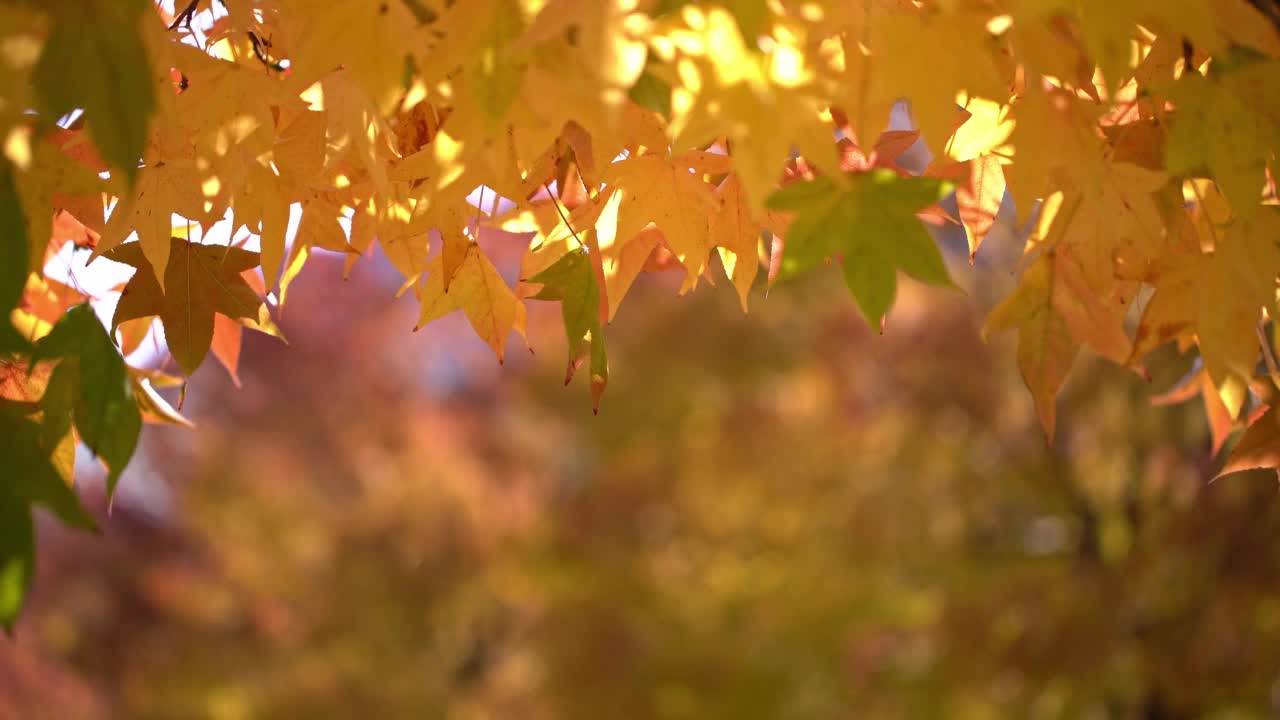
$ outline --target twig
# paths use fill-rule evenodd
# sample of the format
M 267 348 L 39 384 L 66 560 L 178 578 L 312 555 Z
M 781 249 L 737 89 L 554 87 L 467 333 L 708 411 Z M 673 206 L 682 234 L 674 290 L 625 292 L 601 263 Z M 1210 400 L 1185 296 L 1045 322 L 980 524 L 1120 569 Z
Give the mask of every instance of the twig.
M 250 39 L 255 57 L 266 67 L 277 72 L 282 72 L 286 69 L 281 63 L 270 58 L 266 50 L 272 47 L 270 39 L 260 39 L 255 32 L 249 30 L 248 35 Z
M 174 21 L 167 29 L 174 30 L 181 26 L 185 26 L 188 32 L 192 32 L 191 24 L 192 18 L 197 9 L 200 0 L 191 0 L 187 6 L 176 16 Z

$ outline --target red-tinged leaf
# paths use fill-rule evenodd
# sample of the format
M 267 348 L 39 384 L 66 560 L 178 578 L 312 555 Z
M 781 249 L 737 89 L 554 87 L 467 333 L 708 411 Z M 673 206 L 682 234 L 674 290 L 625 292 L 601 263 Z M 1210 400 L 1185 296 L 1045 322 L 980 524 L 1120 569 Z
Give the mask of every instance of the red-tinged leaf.
M 917 216 L 925 222 L 936 227 L 940 227 L 948 224 L 959 226 L 962 222 L 940 205 L 935 204 L 918 212 Z
M 780 272 L 785 248 L 785 238 L 778 234 L 773 234 L 770 250 L 767 274 L 768 285 L 771 287 L 774 283 Z
M 1098 297 L 1088 285 L 1082 270 L 1066 247 L 1049 252 L 1049 259 L 1053 266 L 1054 278 L 1051 299 L 1052 307 L 1065 321 L 1075 340 L 1089 344 L 1101 355 L 1118 364 L 1124 364 L 1132 353 L 1132 343 L 1123 330 L 1123 315 Z
M 968 235 L 971 262 L 985 237 L 994 225 L 1005 193 L 1006 185 L 1001 164 L 994 155 L 984 155 L 969 161 L 970 170 L 967 180 L 957 185 L 956 196 L 960 217 Z
M 65 154 L 79 162 L 96 174 L 109 171 L 110 167 L 102 157 L 84 129 L 67 129 L 56 127 L 51 129 L 46 133 L 45 137 L 59 147 Z
M 241 382 L 237 372 L 241 349 L 243 328 L 238 322 L 226 316 L 219 314 L 214 316 L 214 332 L 210 349 L 213 354 L 228 372 L 235 386 L 239 389 Z
M 890 130 L 881 134 L 875 146 L 876 166 L 887 167 L 896 163 L 897 159 L 906 152 L 918 142 L 920 134 L 918 130 Z
M 100 232 L 88 226 L 71 212 L 64 210 L 53 217 L 52 233 L 45 257 L 46 264 L 51 257 L 61 251 L 67 244 L 71 244 L 78 248 L 95 248 L 100 238 Z M 99 212 L 99 227 L 101 227 L 101 217 Z M 99 200 L 99 211 L 101 205 Z
M 896 163 L 903 153 L 915 145 L 919 138 L 919 131 L 907 131 L 891 130 L 883 133 L 869 154 L 861 148 L 850 138 L 841 139 L 838 144 L 841 160 L 840 166 L 843 171 L 863 172 L 877 167 L 897 170 L 902 172 Z
M 261 297 L 265 297 L 268 293 L 265 283 L 262 276 L 257 268 L 242 271 L 241 277 L 248 286 L 257 294 Z

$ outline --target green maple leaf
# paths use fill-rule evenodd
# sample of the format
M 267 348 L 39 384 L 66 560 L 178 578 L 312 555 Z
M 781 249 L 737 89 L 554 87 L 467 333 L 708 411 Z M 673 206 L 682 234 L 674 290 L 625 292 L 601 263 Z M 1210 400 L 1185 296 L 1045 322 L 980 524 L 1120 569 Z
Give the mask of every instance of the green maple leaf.
M 22 415 L 20 410 L 9 404 L 0 404 L 0 457 L 4 457 L 5 479 L 0 484 L 0 625 L 8 630 L 21 610 L 33 576 L 35 532 L 31 512 L 33 504 L 44 505 L 68 525 L 88 530 L 95 529 L 94 519 L 83 509 L 76 494 L 64 481 L 47 456 L 39 448 L 39 426 Z
M 953 286 L 941 253 L 916 214 L 940 200 L 950 189 L 949 184 L 934 178 L 903 177 L 890 170 L 874 170 L 866 173 L 847 173 L 843 184 L 829 177 L 793 184 L 770 195 L 767 207 L 796 214 L 787 232 L 782 273 L 790 276 L 820 264 L 825 258 L 841 256 L 846 282 L 866 320 L 878 329 L 896 297 L 897 270 L 931 286 Z
M 598 412 L 600 398 L 604 391 L 608 377 L 607 355 L 599 315 L 600 294 L 598 281 L 588 253 L 582 250 L 568 252 L 549 267 L 530 278 L 528 282 L 543 284 L 542 289 L 532 298 L 561 302 L 563 318 L 569 349 L 565 383 L 570 382 L 576 370 L 586 357 L 590 356 L 591 387 L 594 408 Z
M 59 0 L 50 4 L 52 27 L 33 77 L 41 109 L 49 123 L 77 108 L 83 108 L 90 134 L 105 160 L 124 173 L 130 185 L 137 173 L 137 165 L 145 147 L 150 116 L 155 107 L 151 68 L 139 31 L 144 14 L 151 7 L 141 0 Z
M 60 401 L 54 403 L 45 400 L 46 424 L 57 428 L 57 419 L 51 416 L 56 412 L 71 414 L 82 442 L 108 465 L 107 487 L 109 495 L 113 492 L 120 475 L 134 453 L 141 428 L 141 417 L 134 399 L 131 381 L 126 365 L 92 308 L 87 303 L 72 307 L 37 345 L 30 360 L 32 365 L 45 358 L 60 358 L 61 362 L 46 394 Z
M 26 225 L 11 166 L 6 162 L 0 162 L 0 352 L 20 351 L 27 348 L 27 341 L 10 325 L 9 312 L 21 304 L 28 273 L 28 257 L 29 251 L 26 236 Z

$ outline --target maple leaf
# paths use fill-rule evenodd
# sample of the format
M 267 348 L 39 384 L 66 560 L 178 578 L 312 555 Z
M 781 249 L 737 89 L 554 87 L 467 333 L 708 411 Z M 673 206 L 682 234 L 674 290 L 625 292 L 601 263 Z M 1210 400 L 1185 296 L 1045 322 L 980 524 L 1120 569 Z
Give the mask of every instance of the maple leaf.
M 188 218 L 199 219 L 207 216 L 201 189 L 201 181 L 192 163 L 185 161 L 157 161 L 141 170 L 138 179 L 129 195 L 120 199 L 108 220 L 92 257 L 96 258 L 118 247 L 135 232 L 140 249 L 145 256 L 163 288 L 168 276 L 166 271 L 171 245 L 172 217 L 176 213 Z
M 293 254 L 303 247 L 319 248 L 336 252 L 346 252 L 350 247 L 346 231 L 337 220 L 342 214 L 338 206 L 321 197 L 312 197 L 302 203 L 302 214 L 298 227 L 294 245 Z
M 1008 140 L 1016 124 L 1011 119 L 1009 106 L 994 100 L 969 96 L 964 102 L 959 124 L 945 145 L 946 155 L 954 160 L 963 162 L 996 152 L 1008 153 Z
M 1010 106 L 1009 114 L 1015 124 L 1008 140 L 1015 146 L 1014 161 L 1003 169 L 1020 221 L 1029 218 L 1037 200 L 1048 196 L 1052 191 L 1052 181 L 1063 168 L 1072 168 L 1077 178 L 1086 177 L 1097 167 L 1095 162 L 1104 156 L 1102 143 L 1096 131 L 1098 110 L 1067 91 L 1034 86 Z
M 34 574 L 35 558 L 35 533 L 31 510 L 32 504 L 40 504 L 53 511 L 61 521 L 70 526 L 88 530 L 96 529 L 96 525 L 92 518 L 83 508 L 74 492 L 63 480 L 48 458 L 39 451 L 39 426 L 4 407 L 0 412 L 0 452 L 6 459 L 7 481 L 0 485 L 0 625 L 9 631 L 22 608 Z
M 1138 368 L 1133 344 L 1123 330 L 1123 307 L 1106 303 L 1090 283 L 1086 269 L 1082 267 L 1071 244 L 1063 239 L 1064 225 L 1073 221 L 1073 212 L 1064 209 L 1063 193 L 1058 192 L 1049 197 L 1042 208 L 1029 244 L 1032 259 L 1020 278 L 1017 290 L 991 311 L 984 327 L 984 336 L 996 331 L 1017 329 L 1019 334 L 1017 355 L 1024 381 L 1032 393 L 1048 441 L 1052 444 L 1056 420 L 1054 400 L 1082 344 L 1086 344 L 1115 363 L 1128 363 Z
M 801 51 L 790 43 L 775 41 L 768 52 L 757 51 L 743 36 L 733 15 L 723 8 L 714 7 L 703 10 L 690 6 L 684 14 L 686 22 L 670 31 L 672 45 L 679 50 L 677 65 L 679 75 L 689 81 L 674 84 L 671 130 L 677 150 L 701 146 L 718 137 L 727 138 L 750 213 L 762 215 L 766 198 L 778 185 L 784 162 L 797 151 L 816 167 L 835 172 L 837 159 L 832 147 L 832 125 L 823 113 L 825 106 L 812 92 L 813 73 Z
M 248 169 L 242 193 L 233 200 L 233 228 L 240 223 L 251 225 L 257 229 L 260 241 L 260 265 L 268 287 L 274 287 L 281 273 L 285 255 L 290 218 L 291 201 L 283 187 L 284 178 L 276 176 L 269 168 L 255 164 Z
M 211 342 L 210 350 L 227 371 L 236 387 L 241 386 L 238 370 L 243 331 L 243 326 L 226 315 L 216 314 L 214 318 L 214 330 Z
M 79 107 L 84 107 L 91 135 L 104 158 L 132 184 L 145 144 L 150 114 L 155 106 L 149 59 L 139 36 L 138 28 L 143 21 L 155 22 L 154 16 L 147 17 L 147 3 L 142 0 L 55 0 L 46 6 L 52 11 L 53 27 L 34 73 L 34 82 L 49 123 Z
M 459 309 L 502 360 L 510 330 L 524 331 L 526 298 L 560 301 L 569 349 L 566 376 L 588 361 L 595 406 L 609 374 L 602 332 L 641 273 L 683 269 L 682 294 L 707 277 L 713 248 L 745 308 L 769 238 L 768 281 L 838 262 L 863 316 L 880 328 L 895 298 L 899 270 L 933 285 L 951 285 L 947 266 L 920 218 L 963 224 L 972 256 L 996 222 L 1006 190 L 1022 223 L 1034 217 L 1017 288 L 989 315 L 986 331 L 1017 330 L 1019 366 L 1048 437 L 1055 433 L 1054 398 L 1082 347 L 1137 370 L 1165 342 L 1198 354 L 1201 364 L 1186 386 L 1158 401 L 1202 395 L 1215 452 L 1258 393 L 1256 364 L 1274 359 L 1264 324 L 1280 317 L 1276 160 L 1280 145 L 1280 39 L 1269 4 L 1244 0 L 1023 0 L 1011 3 L 909 3 L 892 0 L 545 1 L 203 0 L 148 13 L 142 0 L 0 4 L 0 313 L 0 410 L 0 454 L 38 475 L 70 474 L 68 454 L 77 434 L 107 461 L 111 489 L 137 441 L 133 411 L 150 420 L 186 423 L 152 387 L 178 380 L 127 368 L 120 357 L 139 349 L 158 316 L 178 365 L 189 375 L 211 350 L 235 380 L 244 327 L 280 336 L 259 298 L 276 288 L 280 306 L 318 248 L 346 253 L 344 275 L 376 243 L 422 301 L 420 324 Z M 41 275 L 70 242 L 137 267 L 117 310 L 118 349 L 84 303 L 88 296 Z M 0 488 L 0 620 L 11 621 L 31 571 L 30 500 Z M 475 242 L 483 224 L 520 234 L 522 280 L 513 293 Z M 1274 464 L 1274 415 L 1252 423 L 1226 468 Z M 262 255 L 173 239 L 174 216 L 189 221 L 189 235 L 229 232 L 235 244 L 258 241 Z M 1123 320 L 1138 297 L 1146 301 L 1132 341 Z M 937 157 L 920 178 L 914 165 L 923 138 Z M 879 131 L 905 107 L 917 129 Z M 958 221 L 935 203 L 954 183 Z M 32 370 L 20 394 L 7 369 Z M 288 252 L 294 206 L 300 218 Z
M 459 91 L 454 104 L 464 119 L 460 122 L 470 128 L 463 135 L 495 136 L 504 124 L 504 120 L 520 93 L 527 65 L 526 52 L 516 43 L 524 31 L 524 14 L 513 0 L 476 0 L 457 4 L 447 10 L 425 33 L 416 58 L 424 83 L 431 84 L 448 77 L 456 81 Z
M 526 308 L 506 284 L 497 270 L 476 244 L 471 243 L 453 277 L 447 292 L 444 287 L 443 256 L 439 253 L 429 262 L 425 276 L 414 288 L 421 305 L 420 315 L 415 330 L 420 329 L 430 322 L 456 310 L 462 310 L 477 333 L 494 350 L 499 362 L 503 361 L 507 337 L 513 329 L 524 336 L 526 325 Z
M 40 340 L 31 356 L 32 366 L 49 357 L 62 360 L 49 384 L 61 387 L 49 397 L 59 399 L 58 407 L 45 406 L 46 417 L 73 417 L 76 431 L 87 447 L 108 465 L 107 488 L 109 494 L 113 492 L 121 473 L 130 460 L 136 447 L 141 423 L 125 364 L 90 305 L 86 303 L 74 307 L 67 311 L 46 337 Z M 54 432 L 59 438 L 64 432 Z
M 1256 330 L 1263 307 L 1267 308 L 1273 317 L 1277 317 L 1275 280 L 1280 268 L 1280 250 L 1276 247 L 1275 238 L 1280 236 L 1280 207 L 1260 208 L 1256 217 L 1234 221 L 1219 240 L 1205 268 L 1199 293 L 1196 320 L 1197 334 L 1206 369 L 1218 387 L 1234 418 L 1238 416 L 1255 369 L 1260 350 Z
M 1081 44 L 1092 65 L 1097 67 L 1109 89 L 1118 88 L 1130 74 L 1130 50 L 1133 28 L 1140 18 L 1136 3 L 1118 3 L 1107 0 L 1085 0 L 1078 5 Z
M 595 271 L 585 248 L 568 252 L 548 268 L 529 278 L 527 282 L 541 284 L 541 288 L 532 298 L 542 300 L 560 301 L 569 349 L 565 381 L 567 385 L 585 358 L 590 356 L 590 385 L 594 409 L 598 414 L 600 401 L 608 381 L 608 363 L 599 310 L 600 294 Z
M 282 123 L 271 150 L 272 164 L 279 170 L 280 184 L 298 188 L 307 188 L 324 169 L 326 157 L 328 113 L 304 109 L 286 123 Z M 273 184 L 264 182 L 264 187 Z
M 194 423 L 182 415 L 162 396 L 156 391 L 156 386 L 165 387 L 179 386 L 184 382 L 181 378 L 169 375 L 157 370 L 146 370 L 129 367 L 130 379 L 139 410 L 144 422 L 158 424 L 167 424 L 191 429 L 195 427 Z
M 0 161 L 0 227 L 6 230 L 0 233 L 0 314 L 3 318 L 0 322 L 0 351 L 8 352 L 27 347 L 27 341 L 13 329 L 9 319 L 10 311 L 19 306 L 22 301 L 30 266 L 26 224 L 20 199 L 11 167 L 7 161 Z
M 751 216 L 742 193 L 741 185 L 736 175 L 729 175 L 719 189 L 720 210 L 711 217 L 711 242 L 720 249 L 721 261 L 727 274 L 737 290 L 744 313 L 748 308 L 748 295 L 760 267 L 759 256 L 760 239 L 765 227 Z
M 1280 471 L 1280 415 L 1274 407 L 1269 407 L 1249 424 L 1244 434 L 1232 449 L 1223 466 L 1213 479 L 1238 472 L 1255 469 L 1270 469 Z
M 956 186 L 956 198 L 961 221 L 968 235 L 971 261 L 985 237 L 994 226 L 1006 191 L 1006 184 L 1001 163 L 995 155 L 984 155 L 968 161 L 968 171 L 963 182 Z
M 898 98 L 905 97 L 910 100 L 912 119 L 927 141 L 940 149 L 953 131 L 955 118 L 959 110 L 955 99 L 961 92 L 995 99 L 1008 93 L 993 60 L 994 45 L 985 33 L 987 18 L 981 15 L 959 12 L 929 14 L 910 12 L 890 15 L 878 21 L 874 27 L 871 42 L 873 72 L 866 93 L 871 107 L 879 109 L 883 117 Z M 964 61 L 937 63 L 939 55 Z M 919 52 L 920 47 L 930 47 L 930 53 Z
M 127 243 L 105 255 L 109 260 L 133 266 L 137 270 L 124 289 L 112 320 L 113 330 L 125 322 L 136 318 L 155 316 L 160 318 L 169 350 L 185 374 L 189 376 L 200 366 L 209 350 L 214 337 L 215 313 L 234 319 L 243 318 L 257 320 L 264 308 L 261 300 L 240 274 L 259 265 L 259 255 L 239 248 L 196 244 L 173 236 L 170 240 L 172 259 L 166 271 L 166 285 L 162 288 L 144 255 L 140 243 Z
M 1166 343 L 1175 342 L 1184 350 L 1197 342 L 1195 333 L 1201 288 L 1199 273 L 1203 271 L 1208 258 L 1193 257 L 1186 253 L 1178 253 L 1172 262 L 1153 274 L 1155 291 L 1142 310 L 1134 340 L 1131 362 L 1135 362 Z
M 16 325 L 20 327 L 28 337 L 36 338 L 43 337 L 54 324 L 73 306 L 88 301 L 89 297 L 79 290 L 55 280 L 32 273 L 28 277 L 21 308 L 11 316 Z
M 18 175 L 17 182 L 27 224 L 30 269 L 37 272 L 43 268 L 48 253 L 62 249 L 50 243 L 54 227 L 54 216 L 63 207 L 74 205 L 82 222 L 102 228 L 102 200 L 103 182 L 87 167 L 71 158 L 49 138 L 43 138 L 33 143 L 32 162 L 27 171 Z
M 295 0 L 297 15 L 308 19 L 291 55 L 292 81 L 302 89 L 340 67 L 349 72 L 378 108 L 384 112 L 393 107 L 403 89 L 403 76 L 406 60 L 415 50 L 415 33 L 418 23 L 404 3 L 379 0 L 348 0 L 336 3 L 325 0 Z
M 1260 350 L 1256 330 L 1263 308 L 1275 308 L 1274 280 L 1280 269 L 1280 253 L 1272 240 L 1280 230 L 1280 214 L 1273 208 L 1264 208 L 1250 220 L 1238 220 L 1220 231 L 1201 215 L 1205 233 L 1221 233 L 1212 253 L 1201 253 L 1197 236 L 1188 237 L 1185 245 L 1155 268 L 1153 285 L 1155 290 L 1140 319 L 1132 357 L 1142 357 L 1161 344 L 1181 337 L 1196 338 L 1207 372 L 1233 419 L 1239 415 L 1245 401 Z
M 656 153 L 631 157 L 608 166 L 602 174 L 602 181 L 622 197 L 617 213 L 616 242 L 624 246 L 651 222 L 663 230 L 676 256 L 694 279 L 701 275 L 706 265 L 711 247 L 709 234 L 708 215 L 716 205 L 710 186 L 691 170 L 690 165 L 698 156 L 684 155 L 669 159 Z
M 903 177 L 892 171 L 879 169 L 868 172 L 846 174 L 843 186 L 830 176 L 787 186 L 770 197 L 768 207 L 794 213 L 794 218 L 785 233 L 787 240 L 782 272 L 789 275 L 816 265 L 829 256 L 841 255 L 846 282 L 867 322 L 879 329 L 896 295 L 896 274 L 899 269 L 923 283 L 938 286 L 953 285 L 940 252 L 915 214 L 938 202 L 949 189 L 948 184 L 933 178 Z
M 1040 421 L 1049 444 L 1053 442 L 1056 426 L 1056 412 L 1055 399 L 1079 351 L 1079 343 L 1073 338 L 1067 322 L 1053 302 L 1057 280 L 1051 256 L 1045 254 L 1023 272 L 1017 290 L 990 312 L 983 331 L 984 337 L 994 332 L 1017 328 L 1018 334 L 1016 355 L 1023 380 L 1031 392 Z
M 185 87 L 175 99 L 177 117 L 188 129 L 194 141 L 206 147 L 214 158 L 231 156 L 256 134 L 262 135 L 268 146 L 273 139 L 274 133 L 259 133 L 263 130 L 274 130 L 273 106 L 287 105 L 289 99 L 280 80 L 255 68 L 208 55 L 195 46 L 174 43 L 169 49 L 171 62 L 185 79 Z
M 622 301 L 640 274 L 646 269 L 648 261 L 658 249 L 667 247 L 666 239 L 661 230 L 651 224 L 624 244 L 611 241 L 615 236 L 617 224 L 617 203 L 611 202 L 604 208 L 594 232 L 588 238 L 602 246 L 602 273 L 605 278 L 605 285 L 608 307 L 607 320 L 611 322 L 621 306 Z M 686 273 L 686 278 L 697 278 Z
M 1202 400 L 1211 435 L 1211 453 L 1216 456 L 1224 446 L 1235 425 L 1235 421 L 1219 395 L 1217 389 L 1209 375 L 1202 368 L 1193 371 L 1177 386 L 1162 394 L 1152 397 L 1151 402 L 1153 406 L 1161 406 L 1184 402 L 1199 396 Z
M 621 90 L 630 88 L 636 81 L 645 65 L 646 49 L 644 41 L 628 31 L 628 23 L 643 27 L 643 19 L 635 11 L 635 3 L 624 0 L 550 0 L 539 12 L 521 42 L 540 42 L 559 36 L 572 28 L 576 31 L 576 46 L 584 57 L 587 67 L 598 75 L 603 85 L 615 92 L 602 94 L 601 101 L 617 103 L 623 96 Z
M 34 536 L 31 509 L 35 503 L 48 507 L 67 525 L 90 530 L 96 528 L 93 519 L 85 512 L 72 488 L 76 443 L 71 428 L 70 408 L 76 399 L 68 393 L 75 388 L 67 382 L 51 383 L 52 376 L 60 372 L 65 375 L 79 366 L 77 362 L 57 364 L 46 362 L 32 364 L 0 360 L 0 449 L 6 460 L 6 482 L 0 485 L 0 625 L 10 630 L 28 592 L 34 566 Z M 69 408 L 61 415 L 58 408 Z
M 1280 116 L 1251 107 L 1234 81 L 1248 79 L 1249 68 L 1229 73 L 1225 78 L 1207 78 L 1195 73 L 1184 73 L 1177 82 L 1161 90 L 1177 104 L 1166 146 L 1166 165 L 1170 173 L 1200 176 L 1210 173 L 1238 214 L 1251 214 L 1259 205 L 1267 156 L 1276 146 L 1275 138 L 1280 134 Z M 1254 71 L 1272 79 L 1270 92 L 1280 91 L 1273 77 L 1280 69 L 1280 62 L 1261 63 Z
M 72 429 L 72 409 L 75 403 L 74 386 L 67 378 L 78 366 L 75 362 L 66 363 L 44 362 L 0 361 L 0 412 L 9 412 L 25 417 L 38 425 L 37 449 L 56 473 L 64 485 L 71 486 L 74 482 L 76 439 Z

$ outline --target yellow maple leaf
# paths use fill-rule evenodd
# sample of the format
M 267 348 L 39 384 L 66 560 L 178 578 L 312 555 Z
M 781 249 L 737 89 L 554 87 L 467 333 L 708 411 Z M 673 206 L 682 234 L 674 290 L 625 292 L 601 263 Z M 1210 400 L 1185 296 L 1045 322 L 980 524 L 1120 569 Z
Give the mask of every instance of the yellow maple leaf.
M 730 174 L 718 190 L 719 208 L 711 217 L 711 242 L 719 248 L 721 261 L 726 273 L 736 288 L 744 312 L 748 311 L 748 295 L 760 267 L 759 252 L 761 235 L 764 228 L 748 211 L 737 175 Z
M 381 0 L 344 0 L 338 3 L 327 0 L 292 0 L 293 17 L 307 18 L 296 45 L 290 54 L 291 81 L 301 90 L 337 69 L 345 69 L 381 112 L 388 112 L 403 94 L 406 61 L 418 48 L 416 32 L 419 23 L 404 3 Z
M 268 167 L 258 163 L 254 163 L 246 169 L 245 178 L 232 198 L 232 234 L 242 226 L 258 234 L 260 239 L 260 255 L 262 271 L 268 288 L 274 287 L 281 270 L 286 246 L 286 237 L 290 219 L 291 202 L 283 186 L 285 182 Z
M 868 104 L 885 112 L 899 98 L 906 97 L 910 102 L 912 118 L 925 139 L 936 150 L 941 150 L 952 132 L 959 108 L 956 101 L 960 93 L 996 99 L 1007 95 L 1009 88 L 998 72 L 993 59 L 995 44 L 986 30 L 987 16 L 962 12 L 920 13 L 906 12 L 887 16 L 877 23 L 872 34 L 872 69 L 868 91 Z M 951 58 L 948 62 L 937 62 L 938 57 Z M 920 52 L 921 47 L 929 48 L 929 52 Z
M 526 308 L 477 245 L 471 243 L 456 271 L 447 291 L 444 284 L 443 255 L 438 253 L 428 265 L 425 276 L 414 288 L 421 305 L 419 320 L 415 330 L 453 311 L 462 310 L 477 333 L 494 350 L 499 362 L 503 361 L 507 337 L 513 329 L 523 337 L 526 331 Z
M 602 174 L 602 179 L 611 191 L 621 196 L 617 217 L 616 242 L 625 245 L 650 223 L 657 225 L 666 237 L 672 251 L 692 277 L 700 276 L 705 268 L 711 247 L 709 235 L 708 216 L 717 204 L 708 185 L 699 176 L 690 171 L 688 160 L 682 157 L 669 158 L 657 153 L 628 158 L 608 166 Z
M 1276 311 L 1275 278 L 1280 269 L 1280 252 L 1272 241 L 1280 231 L 1280 215 L 1266 207 L 1255 218 L 1238 219 L 1224 227 L 1214 227 L 1202 209 L 1197 210 L 1198 237 L 1190 236 L 1179 251 L 1155 265 L 1150 281 L 1156 291 L 1143 310 L 1133 350 L 1134 359 L 1143 356 L 1166 341 L 1195 337 L 1204 366 L 1232 419 L 1239 416 L 1246 400 L 1260 351 L 1257 329 L 1263 308 Z M 1199 236 L 1214 240 L 1213 252 L 1200 252 Z
M 1233 417 L 1238 415 L 1248 392 L 1248 385 L 1254 374 L 1260 350 L 1257 328 L 1264 306 L 1276 317 L 1275 279 L 1280 271 L 1280 251 L 1274 243 L 1280 232 L 1280 208 L 1262 208 L 1256 216 L 1246 219 L 1240 218 L 1228 226 L 1216 243 L 1202 275 L 1196 319 L 1197 336 L 1205 368 L 1217 386 Z
M 136 232 L 141 250 L 150 263 L 162 290 L 168 277 L 166 270 L 171 246 L 170 240 L 174 213 L 195 221 L 222 217 L 222 212 L 211 213 L 207 210 L 201 189 L 202 181 L 192 162 L 181 160 L 157 160 L 141 170 L 130 194 L 120 199 L 108 219 L 93 257 L 98 257 L 122 244 L 130 235 Z
M 648 16 L 638 12 L 634 0 L 549 0 L 534 19 L 518 46 L 543 42 L 561 36 L 572 29 L 575 33 L 575 47 L 582 57 L 584 67 L 599 79 L 602 90 L 596 101 L 617 105 L 625 96 L 624 91 L 633 85 L 644 67 L 646 56 L 645 33 L 650 22 Z
M 990 313 L 984 327 L 984 334 L 1016 328 L 1018 334 L 1016 354 L 1021 374 L 1032 395 L 1041 424 L 1050 443 L 1053 439 L 1056 426 L 1056 412 L 1055 399 L 1079 351 L 1079 344 L 1073 339 L 1066 320 L 1055 308 L 1052 301 L 1055 283 L 1055 276 L 1050 257 L 1044 254 L 1023 272 L 1016 290 Z
M 1003 169 L 1020 221 L 1028 219 L 1037 200 L 1049 194 L 1054 172 L 1059 168 L 1102 156 L 1102 144 L 1096 132 L 1096 108 L 1088 107 L 1074 94 L 1058 89 L 1046 89 L 1035 84 L 1010 107 L 1010 114 L 1016 123 L 1009 138 L 1015 149 L 1013 162 Z
M 178 43 L 168 48 L 172 64 L 184 76 L 184 89 L 175 99 L 175 116 L 179 123 L 213 154 L 219 156 L 225 155 L 234 147 L 242 144 L 259 129 L 274 130 L 272 107 L 287 103 L 288 97 L 282 81 L 248 66 L 212 57 L 196 47 Z M 269 143 L 271 135 L 267 133 L 262 140 Z
M 1006 191 L 1006 185 L 1003 168 L 999 158 L 989 154 L 976 157 L 964 163 L 966 172 L 962 171 L 962 181 L 956 185 L 956 199 L 960 218 L 968 237 L 971 262 L 984 238 L 994 226 Z
M 763 215 L 766 198 L 777 188 L 785 162 L 797 150 L 814 166 L 833 173 L 839 168 L 833 140 L 833 126 L 824 113 L 828 105 L 814 93 L 814 72 L 799 45 L 801 38 L 789 33 L 776 33 L 767 52 L 750 47 L 742 36 L 738 23 L 726 9 L 713 7 L 705 10 L 687 5 L 681 22 L 655 41 L 655 47 L 675 64 L 678 80 L 673 91 L 671 132 L 674 138 L 673 147 L 676 151 L 705 146 L 716 138 L 727 137 L 734 168 L 738 173 L 750 213 Z
M 326 163 L 328 116 L 324 111 L 302 110 L 286 123 L 283 118 L 271 150 L 272 161 L 279 174 L 282 183 L 300 189 L 308 187 L 322 171 Z

